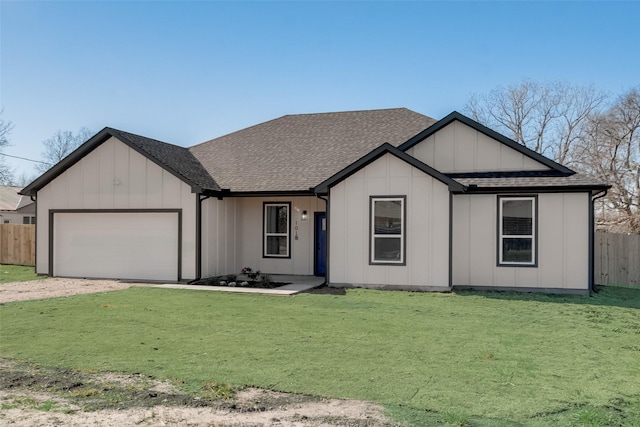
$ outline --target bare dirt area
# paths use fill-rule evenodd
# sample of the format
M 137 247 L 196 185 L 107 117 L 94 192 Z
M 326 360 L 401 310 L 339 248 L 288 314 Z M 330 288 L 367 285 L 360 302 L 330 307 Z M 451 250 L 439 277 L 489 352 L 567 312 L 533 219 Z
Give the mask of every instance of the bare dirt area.
M 126 289 L 132 286 L 153 286 L 146 283 L 122 282 L 113 280 L 96 280 L 82 279 L 60 278 L 49 278 L 41 280 L 36 280 L 21 282 L 6 283 L 0 284 L 0 303 L 29 300 L 71 296 L 71 295 L 112 291 Z
M 156 426 L 213 426 L 228 427 L 269 426 L 293 427 L 358 426 L 393 426 L 385 417 L 380 406 L 360 401 L 331 399 L 252 388 L 234 390 L 224 384 L 211 384 L 207 391 L 196 395 L 181 391 L 178 385 L 138 375 L 101 374 L 71 370 L 42 368 L 0 359 L 0 424 L 16 426 Z
M 173 384 L 138 375 L 101 374 L 93 372 L 46 368 L 0 359 L 0 424 L 15 426 L 115 426 L 119 427 L 138 426 L 209 426 L 232 427 L 267 426 L 292 427 L 327 427 L 331 426 L 386 427 L 396 425 L 387 419 L 381 406 L 363 401 L 331 399 L 252 388 L 235 389 L 225 384 L 210 384 L 197 394 L 180 390 L 180 384 Z M 106 280 L 68 279 L 55 278 L 37 281 L 0 284 L 0 303 L 67 296 L 78 294 L 119 290 L 134 286 L 152 286 L 151 284 L 129 283 Z

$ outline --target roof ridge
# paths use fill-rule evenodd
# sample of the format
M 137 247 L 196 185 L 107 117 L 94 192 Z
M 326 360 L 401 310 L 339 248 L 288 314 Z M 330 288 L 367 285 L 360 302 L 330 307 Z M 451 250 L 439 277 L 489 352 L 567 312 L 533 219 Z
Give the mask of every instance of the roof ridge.
M 317 115 L 340 114 L 356 113 L 369 112 L 377 112 L 399 110 L 404 110 L 412 112 L 418 114 L 423 114 L 413 111 L 406 107 L 394 107 L 390 108 L 370 109 L 351 110 L 335 111 L 330 111 L 314 113 L 305 113 L 291 114 L 287 114 L 280 117 L 287 117 L 304 116 Z
M 109 131 L 114 131 L 120 133 L 137 137 L 142 138 L 156 142 L 183 149 L 188 150 L 188 147 L 186 147 L 171 143 L 153 138 L 138 134 L 130 132 L 107 126 L 103 129 Z
M 127 139 L 129 143 L 139 151 L 144 153 L 149 158 L 155 159 L 156 163 L 168 170 L 178 177 L 192 185 L 196 184 L 210 190 L 219 190 L 219 187 L 214 177 L 208 173 L 198 158 L 187 148 L 140 135 L 134 134 L 126 131 L 122 131 L 112 128 L 104 128 L 107 132 L 122 139 Z M 200 179 L 194 179 L 193 175 L 186 173 L 185 165 L 180 164 L 176 165 L 172 161 L 168 161 L 145 145 L 150 142 L 156 144 L 162 144 L 170 149 L 177 149 L 183 151 L 185 155 L 190 156 L 202 169 L 202 170 L 211 181 L 209 184 L 213 184 L 213 188 L 204 187 L 205 183 Z M 136 138 L 141 141 L 135 141 Z

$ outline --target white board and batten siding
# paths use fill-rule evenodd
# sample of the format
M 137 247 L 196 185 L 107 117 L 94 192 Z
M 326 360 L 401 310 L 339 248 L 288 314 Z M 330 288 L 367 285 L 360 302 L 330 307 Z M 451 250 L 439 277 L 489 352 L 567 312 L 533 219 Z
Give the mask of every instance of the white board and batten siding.
M 202 254 L 201 258 L 202 266 L 202 277 L 210 277 L 233 273 L 238 274 L 236 255 L 237 198 L 226 198 L 221 200 L 211 197 L 202 202 L 201 222 L 202 226 Z
M 414 289 L 449 289 L 449 195 L 448 186 L 390 154 L 386 154 L 339 183 L 330 189 L 329 283 L 338 286 L 353 286 Z M 370 196 L 406 196 L 406 265 L 370 265 Z
M 208 199 L 203 203 L 202 216 L 203 237 L 202 272 L 203 277 L 207 277 L 231 274 L 239 274 L 243 267 L 249 267 L 267 274 L 296 275 L 314 275 L 314 213 L 319 212 L 326 212 L 325 200 L 310 196 L 296 197 L 283 196 L 281 197 L 237 197 L 220 200 L 213 198 Z M 290 215 L 291 224 L 290 235 L 290 257 L 274 258 L 263 257 L 263 211 L 265 202 L 277 202 L 290 203 L 291 208 Z M 307 211 L 307 219 L 302 221 L 302 211 Z
M 458 121 L 454 121 L 419 143 L 407 150 L 408 154 L 444 173 L 491 172 L 520 171 L 531 171 L 550 170 L 547 166 L 480 132 Z
M 112 137 L 85 156 L 38 192 L 38 218 L 37 238 L 39 242 L 49 242 L 49 209 L 53 210 L 53 274 L 84 278 L 88 273 L 95 277 L 96 273 L 106 278 L 149 279 L 149 271 L 160 280 L 195 279 L 195 220 L 196 198 L 190 186 L 125 144 Z M 36 272 L 40 274 L 49 274 L 49 244 L 38 244 Z M 139 264 L 150 263 L 141 278 L 134 268 L 125 266 L 121 255 L 126 252 L 134 255 Z M 86 239 L 83 254 L 70 252 L 79 237 Z M 98 269 L 87 269 L 84 264 L 109 266 Z M 160 259 L 169 263 L 171 257 L 170 267 L 157 265 Z M 112 236 L 116 236 L 123 242 L 119 249 Z M 160 240 L 152 237 L 163 231 Z M 104 228 L 112 230 L 106 236 Z
M 468 287 L 534 288 L 574 290 L 589 290 L 589 217 L 588 210 L 590 194 L 585 193 L 542 193 L 537 196 L 538 206 L 537 267 L 513 267 L 497 265 L 497 213 L 497 195 L 453 195 L 453 285 Z

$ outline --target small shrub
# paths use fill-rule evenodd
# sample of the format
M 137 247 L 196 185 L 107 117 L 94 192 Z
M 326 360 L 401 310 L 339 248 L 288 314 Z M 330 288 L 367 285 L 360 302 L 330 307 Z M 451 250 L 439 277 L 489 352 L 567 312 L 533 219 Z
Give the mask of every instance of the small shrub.
M 260 275 L 260 271 L 258 270 L 253 270 L 252 268 L 248 267 L 243 267 L 240 273 L 246 276 L 251 280 L 253 281 L 257 280 L 258 276 Z
M 272 280 L 270 276 L 268 275 L 263 275 L 260 282 L 260 286 L 266 288 L 270 287 L 272 283 Z
M 238 275 L 233 274 L 229 274 L 226 276 L 227 282 L 236 282 L 237 276 Z

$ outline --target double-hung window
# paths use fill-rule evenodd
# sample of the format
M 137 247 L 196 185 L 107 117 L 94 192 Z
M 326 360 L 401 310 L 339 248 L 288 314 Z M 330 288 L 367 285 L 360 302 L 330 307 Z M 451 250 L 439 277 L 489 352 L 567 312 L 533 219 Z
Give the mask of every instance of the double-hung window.
M 371 213 L 370 224 L 371 229 L 370 250 L 370 264 L 378 264 L 405 265 L 405 242 L 406 228 L 405 214 L 406 196 L 382 197 L 374 196 L 370 198 L 370 209 Z
M 499 214 L 498 247 L 498 265 L 515 265 L 532 266 L 536 265 L 536 234 L 537 230 L 536 207 L 536 197 L 498 197 Z
M 263 228 L 264 232 L 263 253 L 263 257 L 271 257 L 290 258 L 290 203 L 264 203 L 264 210 L 263 215 L 264 219 Z

